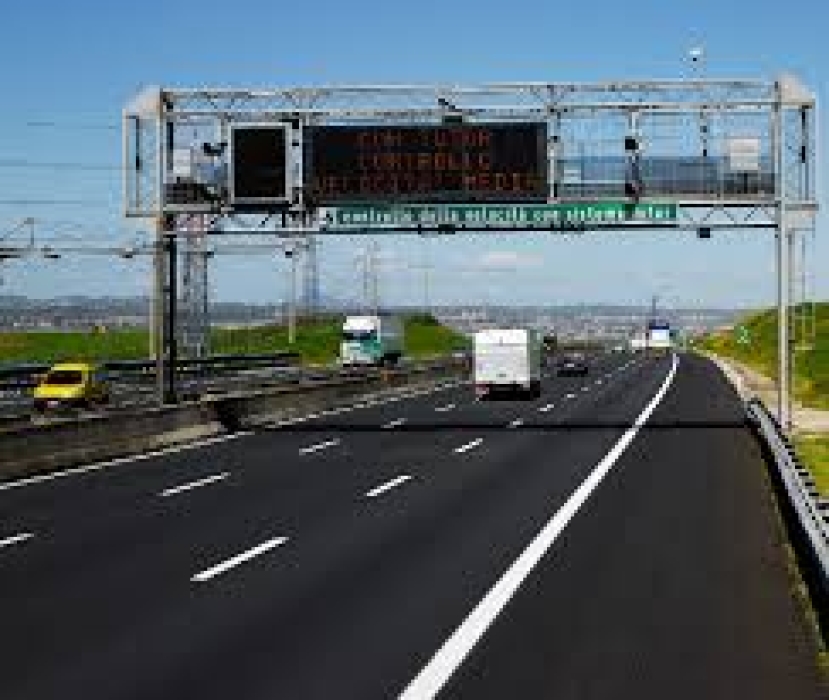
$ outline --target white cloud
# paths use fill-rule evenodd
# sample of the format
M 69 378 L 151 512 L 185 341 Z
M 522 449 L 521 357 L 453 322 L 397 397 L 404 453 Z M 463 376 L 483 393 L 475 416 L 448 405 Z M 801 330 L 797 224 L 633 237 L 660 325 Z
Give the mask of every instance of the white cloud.
M 540 267 L 543 263 L 543 258 L 537 255 L 508 250 L 493 250 L 486 252 L 479 256 L 476 262 L 476 267 L 491 270 L 514 270 Z

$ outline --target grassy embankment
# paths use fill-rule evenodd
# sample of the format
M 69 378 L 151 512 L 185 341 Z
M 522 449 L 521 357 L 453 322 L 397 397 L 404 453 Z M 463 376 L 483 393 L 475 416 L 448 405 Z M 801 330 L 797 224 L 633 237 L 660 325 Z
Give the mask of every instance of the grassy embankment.
M 147 358 L 148 334 L 143 329 L 101 332 L 0 332 L 0 365 L 31 362 L 48 363 L 66 360 L 93 361 Z M 215 354 L 254 354 L 292 350 L 299 352 L 303 364 L 331 363 L 337 357 L 342 317 L 330 317 L 319 320 L 300 321 L 297 327 L 296 342 L 291 346 L 288 341 L 288 329 L 283 326 L 262 326 L 232 329 L 213 329 L 211 338 L 212 349 Z M 406 317 L 406 354 L 411 357 L 447 354 L 457 347 L 467 347 L 468 343 L 464 337 L 441 325 L 429 316 L 414 314 Z
M 799 306 L 795 311 L 796 327 L 794 351 L 794 378 L 793 385 L 795 399 L 805 406 L 829 410 L 829 303 L 816 304 L 816 323 L 813 343 L 810 325 L 808 336 L 810 343 L 801 342 L 802 331 L 800 321 L 807 310 Z M 774 379 L 777 375 L 777 314 L 775 309 L 748 316 L 738 324 L 746 329 L 748 342 L 740 342 L 741 333 L 738 329 L 709 335 L 697 343 L 697 347 L 721 356 L 734 359 Z M 796 436 L 795 441 L 799 456 L 810 468 L 822 493 L 829 495 L 829 434 L 801 434 Z

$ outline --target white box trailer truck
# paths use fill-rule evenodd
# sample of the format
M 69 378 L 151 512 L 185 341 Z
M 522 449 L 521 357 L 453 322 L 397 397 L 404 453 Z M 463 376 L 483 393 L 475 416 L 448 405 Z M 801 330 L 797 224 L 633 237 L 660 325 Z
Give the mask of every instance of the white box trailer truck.
M 476 397 L 480 399 L 502 393 L 519 394 L 525 397 L 537 398 L 541 393 L 541 374 L 542 340 L 540 332 L 530 329 L 512 328 L 514 329 L 489 329 L 476 332 L 474 336 L 474 382 Z
M 648 325 L 647 334 L 646 349 L 655 353 L 668 353 L 673 347 L 673 341 L 670 326 L 667 322 L 652 321 Z
M 401 318 L 391 315 L 369 315 L 367 316 L 347 316 L 343 325 L 341 344 L 340 361 L 343 366 L 367 365 L 372 366 L 394 366 L 403 354 L 404 340 L 404 327 Z

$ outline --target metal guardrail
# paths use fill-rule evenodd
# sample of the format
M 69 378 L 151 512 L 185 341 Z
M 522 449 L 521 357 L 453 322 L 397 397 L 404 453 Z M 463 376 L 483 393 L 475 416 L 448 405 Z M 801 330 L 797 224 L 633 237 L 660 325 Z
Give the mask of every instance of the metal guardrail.
M 443 357 L 426 359 L 413 364 L 407 363 L 394 369 L 371 367 L 301 367 L 293 364 L 294 353 L 282 353 L 278 355 L 244 356 L 233 356 L 233 361 L 256 359 L 261 364 L 216 366 L 226 358 L 222 357 L 212 361 L 213 367 L 202 373 L 182 374 L 189 379 L 180 386 L 182 400 L 214 399 L 241 392 L 253 392 L 281 387 L 294 387 L 313 386 L 316 382 L 353 379 L 373 380 L 381 378 L 391 382 L 400 377 L 432 372 L 458 366 L 459 360 Z M 155 382 L 154 366 L 145 372 L 141 369 L 152 364 L 145 361 L 121 361 L 108 364 L 116 368 L 109 377 L 122 383 L 122 388 L 128 386 L 146 391 Z M 0 436 L 30 424 L 31 408 L 21 396 L 21 400 L 7 407 L 12 410 L 0 411 Z M 105 409 L 110 414 L 155 406 L 155 397 L 140 392 L 138 400 L 114 401 Z M 272 369 L 279 373 L 264 377 L 226 376 L 232 372 L 240 372 L 249 369 Z M 50 418 L 49 422 L 63 422 L 77 420 L 79 416 L 56 416 Z M 9 373 L 28 371 L 33 365 L 5 369 Z M 0 373 L 0 390 L 14 388 L 8 384 L 4 384 Z M 26 392 L 25 387 L 14 387 Z
M 829 617 L 829 558 L 829 500 L 820 497 L 811 474 L 799 461 L 791 444 L 774 417 L 759 399 L 753 398 L 746 403 L 748 415 L 765 441 L 774 459 L 778 488 L 786 494 L 791 525 L 798 540 L 793 542 L 809 569 L 806 573 L 814 595 L 818 596 L 817 609 Z
M 454 362 L 437 362 L 433 361 L 403 370 L 379 370 L 344 376 L 308 377 L 298 384 L 272 387 L 215 396 L 169 406 L 138 407 L 128 410 L 55 419 L 41 424 L 22 424 L 0 435 L 0 481 L 137 453 L 167 445 L 271 423 L 275 420 L 332 405 L 410 384 L 464 374 L 466 369 Z
M 290 366 L 299 359 L 298 352 L 281 352 L 277 353 L 236 355 L 215 355 L 205 358 L 179 360 L 178 371 L 183 374 L 212 374 L 249 369 Z M 0 367 L 0 390 L 10 390 L 32 388 L 37 384 L 38 377 L 48 371 L 51 365 L 44 363 L 29 363 L 18 365 Z M 114 360 L 97 363 L 106 371 L 114 376 L 135 375 L 154 376 L 156 364 L 151 360 Z

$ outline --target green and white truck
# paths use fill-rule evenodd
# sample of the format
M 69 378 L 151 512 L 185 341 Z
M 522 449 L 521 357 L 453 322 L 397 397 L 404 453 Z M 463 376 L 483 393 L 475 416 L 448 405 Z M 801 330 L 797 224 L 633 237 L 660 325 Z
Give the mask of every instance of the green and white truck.
M 399 317 L 391 315 L 369 315 L 365 316 L 347 316 L 343 325 L 340 358 L 342 366 L 394 366 L 403 354 L 404 342 L 404 329 L 402 321 Z

